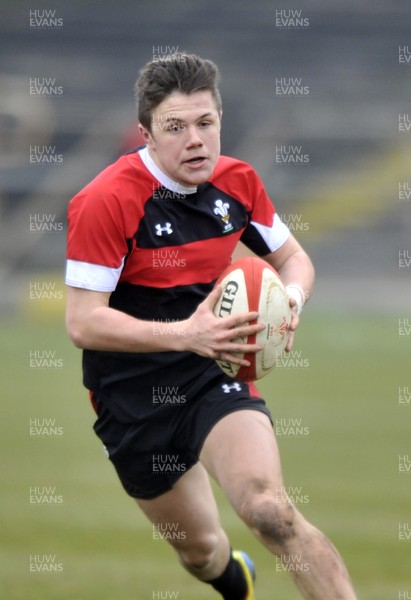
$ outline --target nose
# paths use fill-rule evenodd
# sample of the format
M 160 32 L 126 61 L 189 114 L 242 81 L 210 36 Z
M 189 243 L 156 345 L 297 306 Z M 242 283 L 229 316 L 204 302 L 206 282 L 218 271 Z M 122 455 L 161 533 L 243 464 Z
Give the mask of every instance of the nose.
M 203 145 L 203 141 L 199 134 L 197 127 L 194 125 L 187 127 L 187 140 L 186 145 L 188 148 L 193 147 L 198 147 Z

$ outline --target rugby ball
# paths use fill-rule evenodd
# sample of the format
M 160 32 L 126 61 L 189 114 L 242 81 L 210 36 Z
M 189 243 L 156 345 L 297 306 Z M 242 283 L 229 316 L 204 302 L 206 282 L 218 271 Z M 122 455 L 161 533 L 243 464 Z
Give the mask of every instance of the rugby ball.
M 284 350 L 288 340 L 288 332 L 291 319 L 291 311 L 288 297 L 283 284 L 277 272 L 265 261 L 257 257 L 246 257 L 233 262 L 221 275 L 216 282 L 222 286 L 222 293 L 214 308 L 214 315 L 222 318 L 237 314 L 255 311 L 259 313 L 259 321 L 265 324 L 265 330 L 241 339 L 242 343 L 259 344 L 263 346 L 262 350 L 254 354 L 239 355 L 252 363 L 249 367 L 240 366 L 227 361 L 216 360 L 222 370 L 231 377 L 245 381 L 252 381 L 260 379 L 269 373 L 275 365 L 278 357 Z

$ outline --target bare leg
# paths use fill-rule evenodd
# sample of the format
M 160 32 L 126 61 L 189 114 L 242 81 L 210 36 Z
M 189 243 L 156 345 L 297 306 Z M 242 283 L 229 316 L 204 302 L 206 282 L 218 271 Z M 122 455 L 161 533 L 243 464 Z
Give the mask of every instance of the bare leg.
M 304 598 L 314 600 L 355 600 L 356 596 L 341 558 L 332 544 L 320 531 L 306 521 L 293 505 L 285 497 L 278 449 L 270 422 L 265 415 L 256 411 L 243 410 L 230 414 L 216 424 L 205 442 L 201 456 L 201 462 L 222 487 L 235 510 L 265 546 L 274 554 L 282 560 Z
M 156 527 L 156 531 L 170 543 L 176 551 L 183 566 L 193 575 L 203 581 L 208 581 L 220 576 L 228 564 L 230 555 L 230 547 L 227 537 L 220 524 L 219 516 L 207 473 L 202 464 L 198 463 L 180 478 L 172 490 L 152 500 L 137 500 L 139 505 L 150 520 Z

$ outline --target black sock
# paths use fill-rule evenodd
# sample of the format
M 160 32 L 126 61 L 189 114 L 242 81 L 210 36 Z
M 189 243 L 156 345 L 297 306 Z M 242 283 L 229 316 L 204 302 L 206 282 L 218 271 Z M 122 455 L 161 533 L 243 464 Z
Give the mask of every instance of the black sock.
M 223 595 L 224 600 L 244 600 L 248 591 L 247 584 L 243 571 L 239 563 L 233 557 L 230 553 L 230 559 L 228 564 L 222 575 L 208 582 L 215 589 Z

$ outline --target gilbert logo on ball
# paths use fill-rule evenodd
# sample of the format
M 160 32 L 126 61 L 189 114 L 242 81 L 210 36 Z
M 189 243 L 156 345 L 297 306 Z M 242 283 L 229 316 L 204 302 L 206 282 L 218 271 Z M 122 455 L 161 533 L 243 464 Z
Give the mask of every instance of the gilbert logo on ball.
M 240 339 L 241 343 L 260 344 L 264 348 L 256 354 L 241 354 L 251 363 L 250 367 L 241 367 L 228 361 L 216 361 L 224 372 L 231 377 L 245 381 L 251 381 L 260 379 L 269 373 L 275 365 L 278 357 L 284 350 L 287 343 L 289 326 L 291 319 L 291 313 L 288 297 L 283 284 L 277 272 L 265 261 L 256 257 L 245 257 L 231 264 L 221 275 L 217 281 L 222 286 L 223 291 L 214 308 L 214 315 L 223 318 L 232 315 L 254 311 L 259 312 L 259 321 L 265 324 L 265 329 L 258 333 Z

